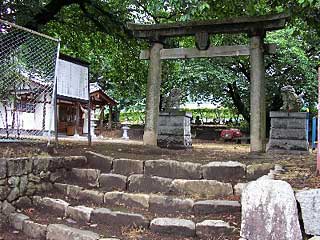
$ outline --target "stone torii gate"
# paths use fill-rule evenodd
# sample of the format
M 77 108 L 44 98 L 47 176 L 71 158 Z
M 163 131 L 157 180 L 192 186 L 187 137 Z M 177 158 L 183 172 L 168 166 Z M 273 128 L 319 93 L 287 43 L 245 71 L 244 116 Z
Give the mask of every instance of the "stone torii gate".
M 129 23 L 128 26 L 136 38 L 149 40 L 150 44 L 150 49 L 141 52 L 140 59 L 150 60 L 147 90 L 146 119 L 143 140 L 145 145 L 157 145 L 157 134 L 159 111 L 161 79 L 161 61 L 168 59 L 180 59 L 229 56 L 236 56 L 245 55 L 250 56 L 250 62 L 251 66 L 250 75 L 251 84 L 250 89 L 250 126 L 251 152 L 264 152 L 266 143 L 266 114 L 265 91 L 265 75 L 264 54 L 272 54 L 276 48 L 272 45 L 264 45 L 264 38 L 267 31 L 272 31 L 284 28 L 286 23 L 290 16 L 287 14 L 278 14 L 276 15 L 270 15 L 254 17 L 243 17 L 224 20 L 201 21 L 191 22 L 181 22 L 162 24 L 153 24 L 149 25 Z M 245 45 L 229 46 L 222 46 L 216 47 L 210 46 L 210 35 L 215 34 L 224 34 L 226 33 L 234 34 L 237 33 L 246 33 L 250 39 L 249 47 Z M 197 48 L 179 48 L 163 49 L 164 39 L 172 37 L 180 37 L 183 36 L 195 36 L 196 44 Z

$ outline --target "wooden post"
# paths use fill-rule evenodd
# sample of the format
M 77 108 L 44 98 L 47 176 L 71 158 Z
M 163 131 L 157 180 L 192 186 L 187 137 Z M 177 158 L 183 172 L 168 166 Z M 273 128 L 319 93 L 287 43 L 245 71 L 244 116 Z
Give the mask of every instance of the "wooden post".
M 101 105 L 100 108 L 100 112 L 101 110 L 100 115 L 100 135 L 102 135 L 103 128 L 104 118 L 104 107 L 106 107 Z
M 111 130 L 112 128 L 112 105 L 109 105 L 109 110 L 108 125 L 108 129 Z
M 264 33 L 252 35 L 250 39 L 250 65 L 251 63 L 250 78 L 251 83 L 250 92 L 250 139 L 251 143 L 250 150 L 252 152 L 265 152 L 266 148 L 266 112 L 265 89 L 265 69 L 263 47 L 263 43 Z
M 143 139 L 144 145 L 148 145 L 157 146 L 157 133 L 159 113 L 160 94 L 161 78 L 161 65 L 160 52 L 163 47 L 163 44 L 156 42 L 151 46 L 150 53 L 150 61 L 148 78 L 147 89 L 146 109 L 145 124 Z
M 73 135 L 77 136 L 79 135 L 78 130 L 79 126 L 80 114 L 80 104 L 78 101 L 75 106 L 76 108 L 76 114 L 75 129 L 75 134 Z

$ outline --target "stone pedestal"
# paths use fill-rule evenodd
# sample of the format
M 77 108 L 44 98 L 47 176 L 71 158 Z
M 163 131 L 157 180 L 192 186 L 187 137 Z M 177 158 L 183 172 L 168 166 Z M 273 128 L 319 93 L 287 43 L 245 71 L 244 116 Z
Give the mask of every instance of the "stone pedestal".
M 182 111 L 172 111 L 170 112 L 160 112 L 159 118 L 158 131 L 158 138 L 157 142 L 158 146 L 164 148 L 179 149 L 192 148 L 191 129 L 191 120 L 192 114 Z
M 306 112 L 270 112 L 271 124 L 269 142 L 267 146 L 267 151 L 270 152 L 270 151 L 288 153 L 308 153 L 309 147 L 306 130 L 307 124 L 307 116 L 308 116 Z

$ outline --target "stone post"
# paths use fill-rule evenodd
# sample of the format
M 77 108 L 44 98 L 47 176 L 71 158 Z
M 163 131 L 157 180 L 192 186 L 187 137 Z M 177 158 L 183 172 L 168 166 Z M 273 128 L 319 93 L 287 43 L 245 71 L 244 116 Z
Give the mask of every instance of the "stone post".
M 145 126 L 144 130 L 143 141 L 144 145 L 150 145 L 157 146 L 157 133 L 159 113 L 160 94 L 161 78 L 161 66 L 160 51 L 163 47 L 163 44 L 157 42 L 152 44 L 150 51 L 150 61 L 148 79 L 147 86 L 146 109 Z
M 264 46 L 263 42 L 264 34 L 255 34 L 250 37 L 250 65 L 251 63 L 250 78 L 251 83 L 250 92 L 250 139 L 251 143 L 250 150 L 252 152 L 265 152 L 266 148 L 266 113 L 265 90 L 265 69 L 263 48 Z
M 111 130 L 112 128 L 112 105 L 110 105 L 109 108 L 109 112 L 108 125 L 108 129 Z

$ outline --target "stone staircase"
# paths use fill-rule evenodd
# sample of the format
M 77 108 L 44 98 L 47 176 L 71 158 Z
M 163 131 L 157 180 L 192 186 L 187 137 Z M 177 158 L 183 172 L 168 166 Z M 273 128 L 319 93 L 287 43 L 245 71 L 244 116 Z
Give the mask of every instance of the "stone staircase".
M 35 239 L 61 240 L 132 239 L 153 239 L 157 240 L 186 239 L 239 240 L 241 209 L 239 201 L 241 188 L 247 181 L 256 178 L 269 172 L 272 166 L 268 164 L 258 166 L 246 166 L 237 162 L 214 162 L 204 165 L 194 163 L 163 160 L 155 160 L 143 161 L 127 159 L 116 159 L 91 152 L 87 152 L 87 163 L 69 171 L 62 169 L 56 176 L 53 190 L 32 197 L 32 204 L 23 206 L 19 211 L 9 216 L 11 226 L 28 236 Z

